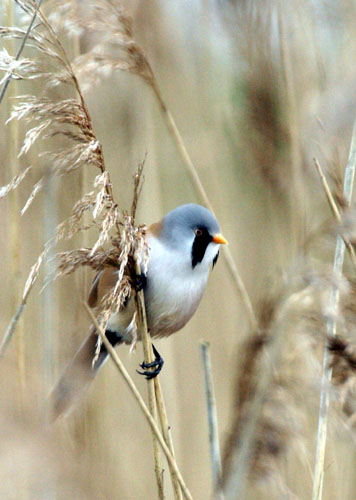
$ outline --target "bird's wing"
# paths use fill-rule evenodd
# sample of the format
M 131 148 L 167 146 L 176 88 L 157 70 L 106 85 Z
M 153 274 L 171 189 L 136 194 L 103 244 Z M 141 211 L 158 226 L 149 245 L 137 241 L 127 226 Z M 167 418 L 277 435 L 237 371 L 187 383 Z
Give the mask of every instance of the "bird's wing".
M 93 281 L 89 294 L 87 302 L 90 307 L 94 308 L 99 305 L 102 299 L 109 291 L 115 287 L 117 280 L 117 269 L 113 267 L 108 267 L 103 270 L 98 272 Z

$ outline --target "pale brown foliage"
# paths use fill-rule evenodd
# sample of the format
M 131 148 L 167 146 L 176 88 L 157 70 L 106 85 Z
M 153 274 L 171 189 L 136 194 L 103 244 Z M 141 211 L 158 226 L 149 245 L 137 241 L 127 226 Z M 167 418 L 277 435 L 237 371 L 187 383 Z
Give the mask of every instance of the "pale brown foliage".
M 107 321 L 112 311 L 117 311 L 125 302 L 131 293 L 134 261 L 141 263 L 143 271 L 147 268 L 148 250 L 144 239 L 145 229 L 134 225 L 135 214 L 140 190 L 143 162 L 140 166 L 134 182 L 134 193 L 131 216 L 120 211 L 114 197 L 109 173 L 105 167 L 101 144 L 96 137 L 88 111 L 75 73 L 58 37 L 42 11 L 38 11 L 39 22 L 28 37 L 29 43 L 41 56 L 36 58 L 21 58 L 17 61 L 4 50 L 0 55 L 0 71 L 12 72 L 13 78 L 20 80 L 45 79 L 44 93 L 40 96 L 19 96 L 8 120 L 21 120 L 31 127 L 27 130 L 19 156 L 25 155 L 40 137 L 47 138 L 60 135 L 65 139 L 67 146 L 61 148 L 57 151 L 45 151 L 40 154 L 48 161 L 47 172 L 35 184 L 22 211 L 24 213 L 44 186 L 55 176 L 59 177 L 70 174 L 73 170 L 93 167 L 101 172 L 95 177 L 92 190 L 75 203 L 70 216 L 58 225 L 55 231 L 55 235 L 46 245 L 32 269 L 25 286 L 24 297 L 27 297 L 39 274 L 41 265 L 48 254 L 62 239 L 71 239 L 75 234 L 92 226 L 96 226 L 98 230 L 98 238 L 92 248 L 82 248 L 60 252 L 52 258 L 56 263 L 56 271 L 47 280 L 70 274 L 80 267 L 85 266 L 100 270 L 108 266 L 118 267 L 118 280 L 114 290 L 103 300 L 101 318 L 102 324 Z M 76 97 L 63 98 L 55 100 L 50 90 L 53 86 L 65 83 Z M 4 196 L 11 190 L 18 186 L 30 169 L 26 169 L 0 190 L 0 197 Z M 23 36 L 24 30 L 9 27 L 0 29 L 0 36 L 4 38 L 15 38 Z M 122 26 L 123 34 L 127 39 L 131 32 L 131 23 L 129 18 L 115 10 L 118 14 L 118 21 Z M 102 26 L 109 10 L 101 11 L 96 8 L 90 11 L 92 16 L 97 16 L 98 26 Z M 30 15 L 34 14 L 35 4 L 29 3 L 25 5 L 20 2 L 21 7 Z M 89 223 L 82 223 L 84 213 L 90 213 L 91 219 Z M 108 3 L 107 9 L 113 9 Z

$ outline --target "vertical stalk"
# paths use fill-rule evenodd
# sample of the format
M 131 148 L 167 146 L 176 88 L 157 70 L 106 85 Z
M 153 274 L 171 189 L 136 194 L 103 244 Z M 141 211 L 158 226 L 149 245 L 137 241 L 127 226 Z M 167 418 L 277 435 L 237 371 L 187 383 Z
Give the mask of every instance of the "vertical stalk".
M 159 377 L 155 377 L 154 380 L 155 393 L 158 412 L 160 420 L 161 428 L 163 436 L 169 450 L 175 460 L 175 455 L 172 437 L 170 432 L 170 428 L 164 402 L 162 390 L 160 382 Z M 177 475 L 173 467 L 168 463 L 170 470 L 171 479 L 174 492 L 174 496 L 175 500 L 182 500 L 182 494 Z
M 204 187 L 201 181 L 196 168 L 187 150 L 182 137 L 173 117 L 165 102 L 159 89 L 157 81 L 153 78 L 151 85 L 153 91 L 157 99 L 165 122 L 169 132 L 175 144 L 191 181 L 192 185 L 200 200 L 213 212 L 214 212 Z M 257 320 L 247 290 L 229 249 L 226 247 L 222 253 L 237 291 L 241 298 L 247 313 L 250 324 L 252 330 L 256 329 L 257 325 Z
M 321 500 L 323 487 L 325 455 L 327 434 L 328 416 L 330 397 L 330 384 L 332 376 L 332 369 L 329 352 L 326 344 L 324 350 L 322 384 L 320 398 L 320 403 L 315 464 L 313 487 L 312 500 Z M 353 127 L 349 157 L 345 172 L 344 185 L 344 199 L 347 206 L 350 206 L 352 197 L 356 163 L 356 119 Z M 340 294 L 339 288 L 335 284 L 331 290 L 330 299 L 330 312 L 326 324 L 327 336 L 335 336 L 337 328 L 337 318 Z M 337 238 L 333 269 L 335 276 L 338 277 L 342 275 L 342 271 L 346 246 L 340 234 Z
M 158 413 L 163 437 L 168 448 L 173 458 L 175 459 L 174 448 L 167 416 L 161 385 L 158 376 L 153 379 L 148 380 L 149 400 L 152 398 L 154 405 L 154 414 L 150 408 L 153 418 L 157 419 L 157 411 Z M 140 291 L 137 295 L 138 314 L 142 319 L 141 326 L 142 324 L 141 335 L 144 353 L 145 361 L 152 362 L 154 358 L 151 342 L 147 327 L 147 321 L 146 317 L 143 291 Z M 182 500 L 182 494 L 177 475 L 175 469 L 169 461 L 168 463 L 171 477 L 175 500 Z M 136 273 L 140 275 L 141 271 L 140 266 L 136 262 Z M 151 390 L 153 390 L 153 393 L 151 397 Z
M 205 341 L 200 341 L 200 348 L 204 375 L 206 402 L 208 419 L 210 451 L 213 480 L 213 488 L 221 500 L 223 499 L 223 495 L 221 491 L 222 469 L 218 431 L 216 404 L 212 375 L 210 352 L 210 344 Z
M 86 303 L 83 304 L 93 322 L 101 339 L 113 361 L 115 365 L 123 377 L 130 390 L 137 402 L 152 430 L 156 436 L 159 443 L 170 465 L 175 471 L 177 478 L 185 499 L 188 500 L 193 500 L 193 498 L 185 483 L 174 458 L 170 452 L 158 427 L 138 390 L 132 380 L 112 345 L 106 337 L 105 332 L 98 322 L 92 311 Z
M 147 323 L 144 300 L 143 292 L 142 290 L 137 293 L 136 298 L 138 321 L 138 327 L 141 334 L 145 363 L 150 363 L 153 361 L 154 357 L 147 328 Z M 161 461 L 161 455 L 158 441 L 154 432 L 152 430 L 152 437 L 153 441 L 155 472 L 159 499 L 164 500 L 165 496 L 164 492 L 163 477 L 163 473 Z M 150 412 L 155 422 L 157 422 L 157 412 L 154 383 L 154 379 L 147 380 L 148 396 L 148 404 Z M 137 275 L 141 275 L 141 270 L 139 265 L 136 261 L 136 271 Z
M 47 403 L 47 397 L 53 385 L 53 348 L 57 322 L 54 317 L 58 304 L 55 305 L 55 298 L 53 282 L 47 285 L 43 292 L 43 299 L 42 303 L 43 311 L 43 316 L 42 320 L 43 326 L 43 335 L 42 368 L 43 372 L 42 389 L 43 413 L 44 423 L 49 425 L 50 421 L 49 409 Z M 49 182 L 47 182 L 44 191 L 44 241 L 50 241 L 53 236 L 58 221 L 56 215 L 57 211 L 56 181 L 54 177 L 50 177 Z M 42 500 L 56 500 L 57 496 L 56 494 L 55 479 L 50 471 L 44 475 Z M 45 264 L 45 271 L 47 276 L 51 275 L 53 263 L 51 261 L 53 254 L 52 249 L 48 253 Z
M 79 296 L 84 300 L 86 299 L 89 287 L 88 278 L 88 269 L 85 265 L 80 271 L 79 279 L 76 280 L 79 288 Z M 88 179 L 88 164 L 79 169 L 78 174 L 79 180 L 78 184 L 79 188 L 79 200 L 87 193 Z M 73 33 L 71 46 L 70 47 L 70 53 L 73 61 L 81 55 L 80 42 L 80 35 Z M 82 231 L 79 233 L 81 239 L 80 243 L 83 248 L 89 248 L 89 231 Z M 78 9 L 78 4 L 74 2 L 72 8 L 76 10 L 75 16 L 79 18 L 80 16 Z M 83 213 L 83 220 L 84 226 L 89 219 L 87 213 Z M 83 310 L 79 305 L 80 311 Z
M 38 2 L 35 8 L 34 9 L 32 17 L 25 34 L 17 51 L 15 56 L 15 60 L 18 61 L 24 48 L 26 44 L 26 42 L 35 22 L 37 15 L 43 1 L 44 0 L 38 0 Z M 8 87 L 12 78 L 11 72 L 6 79 L 0 92 L 0 103 L 1 103 L 4 97 Z
M 53 384 L 53 344 L 55 327 L 54 312 L 58 307 L 54 308 L 54 289 L 53 284 L 51 281 L 43 290 L 43 381 L 43 391 L 44 401 L 47 401 L 47 396 Z M 56 206 L 55 180 L 52 176 L 46 184 L 44 191 L 44 241 L 50 241 L 53 237 L 55 228 L 57 227 Z M 47 276 L 51 276 L 53 263 L 50 262 L 53 257 L 53 251 L 49 250 L 45 263 L 45 271 Z M 47 407 L 45 403 L 44 410 L 44 417 L 46 422 L 48 422 Z
M 20 258 L 19 252 L 21 247 L 20 240 L 20 206 L 18 190 L 14 189 L 10 194 L 9 198 L 10 210 L 10 234 L 11 266 L 12 284 L 10 293 L 11 299 L 11 306 L 19 303 L 22 292 L 22 278 Z M 8 130 L 8 164 L 11 178 L 18 174 L 20 169 L 20 163 L 17 157 L 17 153 L 19 149 L 19 120 L 12 120 L 8 125 L 7 132 Z M 25 390 L 25 347 L 24 338 L 23 323 L 21 320 L 18 325 L 18 333 L 16 345 L 16 355 L 20 386 L 20 401 Z M 13 6 L 11 0 L 7 0 L 6 5 L 6 17 L 8 26 L 14 26 Z M 17 90 L 17 82 L 14 80 L 9 90 L 9 98 L 16 96 Z M 8 50 L 10 54 L 15 52 L 14 40 L 7 40 Z M 10 107 L 11 99 L 7 99 L 9 111 Z

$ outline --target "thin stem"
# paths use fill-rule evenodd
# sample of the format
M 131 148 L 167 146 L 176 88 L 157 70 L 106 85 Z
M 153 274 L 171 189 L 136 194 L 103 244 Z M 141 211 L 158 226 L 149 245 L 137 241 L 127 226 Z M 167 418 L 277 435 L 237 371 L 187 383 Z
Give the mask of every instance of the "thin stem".
M 0 360 L 4 355 L 6 350 L 11 340 L 17 324 L 25 308 L 30 293 L 38 277 L 39 273 L 42 263 L 48 252 L 50 247 L 51 246 L 47 245 L 42 253 L 41 253 L 36 262 L 32 267 L 26 283 L 22 298 L 20 303 L 14 315 L 11 319 L 7 329 L 4 335 L 0 345 Z
M 328 202 L 333 213 L 336 219 L 340 222 L 341 220 L 341 216 L 338 208 L 331 191 L 327 182 L 326 178 L 320 165 L 317 159 L 313 158 L 316 167 L 320 177 Z
M 55 313 L 58 309 L 59 302 L 55 303 L 56 298 L 55 296 L 53 282 L 51 282 L 43 289 L 42 300 L 42 315 L 43 333 L 42 337 L 43 343 L 43 374 L 42 379 L 44 402 L 46 398 L 53 384 L 53 356 L 55 327 L 56 329 Z M 44 192 L 44 221 L 43 225 L 44 237 L 45 242 L 53 239 L 55 229 L 57 225 L 57 211 L 56 180 L 52 177 L 50 181 L 46 185 Z M 53 249 L 51 246 L 48 251 L 44 265 L 45 267 L 45 274 L 49 276 L 53 273 L 54 264 L 53 259 Z M 50 415 L 46 403 L 43 408 L 44 412 L 44 422 L 50 424 Z
M 157 425 L 149 411 L 143 399 L 120 359 L 115 350 L 107 339 L 103 328 L 99 325 L 97 320 L 93 313 L 87 304 L 83 304 L 95 326 L 99 335 L 115 365 L 120 372 L 140 407 L 145 417 L 156 436 L 169 464 L 171 465 L 175 472 L 179 483 L 185 498 L 188 500 L 194 500 L 184 481 L 177 464 L 168 447 L 165 442 L 163 437 Z
M 157 421 L 157 413 L 158 413 L 160 421 L 163 437 L 173 457 L 175 458 L 173 443 L 169 429 L 170 429 L 166 412 L 162 390 L 160 383 L 159 376 L 158 376 L 153 379 L 148 380 L 149 402 L 153 401 L 153 412 L 150 404 L 151 413 Z M 152 362 L 154 358 L 150 336 L 148 332 L 143 290 L 137 293 L 139 318 L 141 318 L 141 338 L 143 346 L 145 361 Z M 169 464 L 170 471 L 173 489 L 176 500 L 182 500 L 182 495 L 178 480 L 174 470 Z M 141 274 L 141 269 L 136 261 L 136 274 Z M 133 215 L 136 210 L 132 210 Z M 161 467 L 159 467 L 159 471 L 161 471 Z M 151 390 L 153 393 L 151 396 Z
M 179 130 L 172 115 L 164 101 L 156 80 L 154 78 L 150 84 L 158 100 L 160 107 L 162 113 L 168 129 L 176 145 L 178 151 L 195 190 L 202 203 L 204 203 L 213 213 L 214 211 L 201 181 L 196 168 L 186 148 Z M 252 329 L 256 329 L 257 325 L 257 319 L 255 314 L 246 288 L 229 249 L 226 245 L 222 254 L 232 277 L 236 288 L 242 299 L 244 305 L 248 314 L 250 324 Z
M 136 303 L 138 318 L 138 328 L 140 332 L 143 348 L 145 362 L 150 363 L 153 361 L 154 357 L 152 349 L 152 345 L 150 341 L 147 326 L 147 322 L 144 299 L 143 290 L 140 290 L 136 295 Z M 153 430 L 152 433 L 154 456 L 155 472 L 159 499 L 164 500 L 165 496 L 164 491 L 162 467 L 159 445 L 157 438 Z M 157 421 L 157 409 L 156 404 L 154 383 L 153 379 L 147 380 L 148 396 L 148 404 L 150 412 L 156 423 Z M 140 266 L 136 261 L 136 274 L 140 275 L 141 271 Z
M 159 415 L 162 432 L 164 439 L 174 459 L 175 459 L 174 447 L 169 425 L 168 420 L 167 414 L 164 402 L 163 394 L 161 386 L 159 377 L 154 377 L 154 383 L 156 399 L 158 414 Z M 175 500 L 182 500 L 182 493 L 177 476 L 173 467 L 169 464 L 170 471 L 172 482 L 175 498 Z
M 57 47 L 60 51 L 62 55 L 65 65 L 71 76 L 73 84 L 79 97 L 82 109 L 88 122 L 90 133 L 92 135 L 92 139 L 96 141 L 96 137 L 93 131 L 92 120 L 89 111 L 87 107 L 78 81 L 66 52 L 59 38 L 56 33 L 47 19 L 46 15 L 45 15 L 41 9 L 40 13 L 45 26 L 53 38 Z M 100 158 L 98 165 L 102 173 L 107 172 L 108 178 L 108 182 L 105 187 L 106 191 L 108 195 L 114 204 L 114 197 L 112 189 L 112 184 L 110 178 L 109 173 L 106 169 L 104 160 L 102 147 L 101 143 L 97 141 L 98 154 Z M 118 233 L 121 234 L 118 222 L 116 225 Z
M 318 161 L 315 157 L 314 162 L 316 166 L 318 172 L 329 203 L 329 205 L 337 221 L 341 223 L 341 215 L 328 184 L 326 178 Z M 356 273 L 356 257 L 355 250 L 353 246 L 347 238 L 343 236 L 343 240 L 349 253 L 350 259 Z
M 40 13 L 43 23 L 52 37 L 54 42 L 53 42 L 60 51 L 63 57 L 64 62 L 71 75 L 74 86 L 79 96 L 82 107 L 88 121 L 90 132 L 94 141 L 96 138 L 92 129 L 92 121 L 84 100 L 81 90 L 66 53 L 59 39 L 44 14 L 40 9 L 43 0 L 39 0 L 39 1 L 34 11 L 30 25 L 29 25 L 15 58 L 15 60 L 18 60 L 24 47 L 38 13 Z M 0 358 L 4 356 L 6 350 L 12 338 L 13 334 L 27 302 L 28 296 L 37 278 L 38 270 L 32 283 L 28 286 L 16 311 L 10 322 L 0 345 Z M 101 172 L 106 172 L 101 144 L 98 141 L 98 153 L 100 157 L 100 167 Z M 110 197 L 114 205 L 115 203 L 112 187 L 108 172 L 108 182 L 106 185 L 106 192 Z M 5 83 L 1 93 L 0 102 L 7 89 L 11 77 L 10 73 Z M 118 222 L 116 225 L 118 233 L 120 235 L 120 228 Z
M 47 401 L 48 394 L 53 386 L 53 361 L 54 341 L 57 322 L 55 318 L 55 313 L 58 309 L 53 283 L 52 281 L 44 288 L 42 296 L 42 323 L 43 327 L 41 360 L 42 370 L 41 382 L 42 398 L 42 410 L 43 422 L 46 426 L 46 431 L 49 432 L 49 426 L 51 422 L 51 417 Z M 57 224 L 57 203 L 58 199 L 56 195 L 56 179 L 52 177 L 46 185 L 44 192 L 43 223 L 44 241 L 51 241 Z M 50 473 L 44 475 L 44 491 L 39 500 L 56 500 L 57 496 L 56 491 L 56 483 Z M 53 258 L 53 248 L 49 248 L 44 265 L 46 275 L 50 275 L 54 265 Z
M 209 439 L 210 449 L 214 491 L 219 494 L 219 489 L 221 488 L 222 472 L 222 468 L 220 450 L 218 431 L 216 404 L 212 375 L 210 352 L 210 344 L 205 341 L 200 341 L 200 348 L 204 374 L 205 392 L 207 409 L 209 432 Z M 220 491 L 220 497 L 222 500 L 222 494 Z
M 322 387 L 321 389 L 317 440 L 313 487 L 312 500 L 321 500 L 322 496 L 326 442 L 327 436 L 328 414 L 330 398 L 330 384 L 332 376 L 332 365 L 330 362 L 330 355 L 327 346 L 325 344 L 323 363 Z M 353 127 L 349 157 L 345 172 L 344 185 L 344 198 L 347 206 L 350 206 L 352 197 L 356 164 L 356 120 Z M 330 312 L 326 322 L 327 336 L 335 336 L 337 328 L 337 317 L 340 294 L 339 289 L 335 284 L 331 290 L 330 299 Z M 333 269 L 335 276 L 338 277 L 342 275 L 342 271 L 345 251 L 345 244 L 341 236 L 338 236 L 336 246 Z
M 0 360 L 4 355 L 7 347 L 12 337 L 13 333 L 26 305 L 27 301 L 28 294 L 27 293 L 26 297 L 23 297 L 18 307 L 17 308 L 15 313 L 11 319 L 7 329 L 0 345 Z
M 15 60 L 18 61 L 21 54 L 25 46 L 26 42 L 35 22 L 37 15 L 43 1 L 44 0 L 39 0 L 34 11 L 31 21 L 23 38 L 17 52 L 15 56 Z M 12 76 L 11 72 L 10 72 L 1 90 L 0 95 L 0 103 L 1 103 L 4 96 L 9 85 Z
M 22 275 L 21 270 L 20 251 L 21 245 L 20 230 L 20 209 L 19 194 L 17 189 L 13 189 L 9 197 L 10 209 L 10 232 L 11 254 L 11 273 L 13 277 L 12 287 L 10 292 L 12 300 L 12 304 L 17 304 L 21 295 L 22 285 L 21 281 Z M 20 163 L 17 155 L 19 142 L 19 130 L 20 124 L 18 120 L 13 120 L 8 123 L 8 161 L 10 172 L 10 178 L 13 180 L 20 170 Z M 24 331 L 22 321 L 19 324 L 16 346 L 17 362 L 19 377 L 20 388 L 19 395 L 23 396 L 25 392 L 26 379 L 25 372 L 25 350 Z M 7 0 L 6 5 L 7 25 L 12 27 L 13 23 L 13 5 L 11 0 Z M 11 107 L 10 103 L 11 97 L 16 96 L 17 90 L 17 83 L 15 79 L 9 91 L 10 95 L 8 102 L 9 112 Z M 9 39 L 8 43 L 9 47 L 9 53 L 15 52 L 14 41 Z

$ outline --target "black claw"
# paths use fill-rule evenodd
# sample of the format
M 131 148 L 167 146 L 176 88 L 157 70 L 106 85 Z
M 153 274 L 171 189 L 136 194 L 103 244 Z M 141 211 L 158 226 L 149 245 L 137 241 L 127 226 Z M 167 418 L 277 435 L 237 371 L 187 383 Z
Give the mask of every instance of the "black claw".
M 161 356 L 153 344 L 152 346 L 155 357 L 155 359 L 153 362 L 147 363 L 144 362 L 140 364 L 140 367 L 144 370 L 142 371 L 136 370 L 138 374 L 143 375 L 144 375 L 147 380 L 149 380 L 156 377 L 160 372 L 163 366 L 164 362 L 163 358 Z M 153 368 L 156 367 L 155 370 L 150 370 L 150 368 Z
M 147 276 L 143 273 L 139 274 L 136 274 L 134 278 L 134 285 L 137 292 L 138 292 L 144 289 L 146 284 L 147 278 Z

